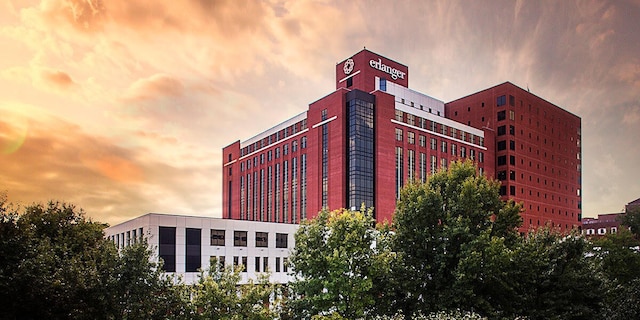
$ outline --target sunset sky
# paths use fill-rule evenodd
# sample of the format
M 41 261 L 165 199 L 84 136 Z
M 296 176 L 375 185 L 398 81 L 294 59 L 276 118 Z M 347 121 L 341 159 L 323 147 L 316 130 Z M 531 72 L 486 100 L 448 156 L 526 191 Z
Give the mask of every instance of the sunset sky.
M 625 204 L 640 196 L 640 0 L 630 1 L 224 1 L 74 0 L 0 1 L 0 191 L 6 191 L 10 202 L 24 205 L 53 199 L 72 203 L 84 209 L 92 219 L 113 224 L 150 212 L 221 216 L 221 149 L 237 140 L 244 140 L 307 109 L 308 104 L 334 91 L 335 64 L 365 48 L 409 66 L 410 88 L 447 102 L 506 81 L 514 83 L 582 118 L 583 172 L 583 216 L 592 217 L 600 213 L 620 212 Z

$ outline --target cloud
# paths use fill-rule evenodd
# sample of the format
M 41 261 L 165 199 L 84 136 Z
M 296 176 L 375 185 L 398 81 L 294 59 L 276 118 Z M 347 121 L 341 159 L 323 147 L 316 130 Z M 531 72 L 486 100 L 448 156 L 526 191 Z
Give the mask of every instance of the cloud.
M 160 96 L 173 96 L 178 97 L 183 95 L 185 91 L 185 87 L 180 81 L 165 74 L 156 74 L 151 77 L 137 80 L 130 86 L 125 95 L 125 99 L 140 100 L 154 99 Z
M 75 83 L 70 76 L 66 73 L 61 71 L 55 70 L 44 70 L 41 72 L 41 76 L 45 83 L 53 87 L 64 90 L 74 87 Z
M 204 197 L 201 193 L 213 192 L 207 178 L 214 166 L 211 158 L 200 159 L 196 165 L 182 164 L 178 166 L 148 156 L 143 149 L 123 147 L 108 138 L 90 135 L 78 126 L 52 116 L 29 116 L 29 129 L 21 146 L 14 152 L 0 154 L 0 167 L 4 168 L 0 174 L 0 189 L 8 189 L 11 200 L 29 204 L 32 200 L 45 202 L 51 199 L 70 202 L 85 209 L 95 220 L 114 223 L 117 215 L 137 215 L 152 211 L 167 211 L 191 214 L 211 214 L 211 200 Z M 10 137 L 18 135 L 19 128 L 3 117 L 0 121 L 0 146 Z M 12 112 L 3 107 L 3 114 Z M 19 117 L 15 115 L 8 119 Z

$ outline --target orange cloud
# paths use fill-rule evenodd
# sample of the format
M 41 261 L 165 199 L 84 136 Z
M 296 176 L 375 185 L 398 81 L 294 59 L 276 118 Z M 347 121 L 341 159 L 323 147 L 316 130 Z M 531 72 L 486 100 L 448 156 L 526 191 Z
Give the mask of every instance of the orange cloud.
M 106 177 L 115 181 L 120 182 L 133 183 L 142 181 L 143 177 L 143 171 L 138 165 L 131 161 L 117 156 L 107 155 L 93 161 L 98 171 Z
M 68 74 L 61 71 L 57 71 L 43 70 L 41 73 L 43 80 L 47 83 L 57 88 L 62 89 L 66 89 L 71 87 L 75 84 L 71 77 Z

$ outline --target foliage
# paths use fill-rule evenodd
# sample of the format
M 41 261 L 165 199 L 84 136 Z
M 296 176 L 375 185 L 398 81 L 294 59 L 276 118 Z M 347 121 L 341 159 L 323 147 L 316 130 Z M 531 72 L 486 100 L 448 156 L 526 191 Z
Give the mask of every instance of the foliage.
M 640 221 L 640 211 L 634 210 L 627 213 L 621 221 L 623 225 L 630 227 L 631 231 L 626 228 L 619 228 L 618 233 L 610 233 L 599 239 L 594 240 L 592 253 L 594 262 L 598 268 L 600 274 L 604 281 L 606 291 L 604 295 L 604 303 L 602 317 L 608 319 L 633 319 L 640 318 L 640 308 L 637 302 L 640 301 L 640 253 L 638 236 L 637 232 Z
M 297 245 L 290 258 L 291 266 L 296 280 L 290 284 L 296 298 L 289 301 L 294 317 L 307 318 L 324 315 L 332 319 L 339 317 L 354 319 L 363 317 L 371 313 L 378 297 L 376 282 L 383 277 L 387 269 L 386 265 L 389 254 L 385 247 L 388 228 L 373 229 L 375 222 L 370 212 L 363 208 L 359 211 L 337 210 L 332 212 L 322 211 L 313 219 L 302 223 L 295 235 Z
M 201 272 L 198 282 L 191 287 L 192 304 L 194 314 L 193 319 L 273 319 L 277 317 L 276 311 L 271 307 L 279 305 L 277 301 L 270 301 L 270 297 L 276 297 L 276 285 L 269 283 L 267 274 L 260 275 L 255 283 L 251 278 L 246 284 L 240 285 L 241 275 L 241 268 L 236 268 L 232 271 L 230 267 L 219 270 L 214 267 L 205 272 Z M 213 266 L 218 265 L 213 262 Z
M 514 257 L 514 264 L 511 268 L 514 277 L 511 281 L 517 285 L 512 298 L 512 303 L 516 313 L 531 319 L 581 319 L 595 317 L 599 311 L 602 297 L 601 282 L 592 263 L 587 259 L 587 253 L 590 245 L 583 237 L 578 234 L 563 235 L 549 228 L 541 228 L 529 234 L 515 250 Z
M 52 202 L 47 205 L 36 204 L 26 207 L 21 214 L 20 209 L 7 205 L 5 197 L 0 197 L 0 208 L 0 300 L 5 304 L 0 310 L 0 319 L 32 319 L 127 319 L 170 318 L 181 311 L 184 301 L 179 294 L 179 288 L 165 278 L 149 261 L 149 251 L 145 245 L 135 246 L 118 253 L 113 243 L 104 238 L 103 229 L 106 225 L 86 220 L 83 212 L 70 205 Z
M 490 287 L 491 283 L 484 275 L 486 263 L 498 265 L 499 257 L 492 257 L 491 253 L 499 253 L 508 245 L 512 245 L 518 240 L 517 227 L 521 225 L 520 206 L 512 202 L 501 202 L 498 190 L 498 183 L 476 173 L 476 169 L 471 162 L 454 162 L 448 171 L 441 171 L 431 176 L 425 184 L 410 184 L 403 189 L 396 207 L 393 226 L 396 232 L 392 248 L 398 255 L 398 260 L 394 267 L 396 309 L 402 309 L 408 315 L 420 310 L 430 310 L 434 311 L 453 308 L 474 300 L 476 288 L 468 286 L 478 282 L 481 287 Z M 477 307 L 489 304 L 485 301 L 476 300 Z M 471 267 L 470 260 L 474 260 L 475 267 Z M 464 270 L 457 270 L 462 262 Z M 467 273 L 472 271 L 477 273 L 474 276 Z
M 621 225 L 627 226 L 633 234 L 636 240 L 640 240 L 640 206 L 635 208 L 631 209 L 623 215 L 620 215 L 619 217 Z
M 433 312 L 426 315 L 424 315 L 421 313 L 414 314 L 408 319 L 417 320 L 482 320 L 486 318 L 476 313 L 467 311 L 463 311 L 459 309 L 453 309 L 455 310 Z M 404 320 L 405 316 L 401 313 L 398 313 L 391 316 L 378 316 L 373 319 L 375 320 Z

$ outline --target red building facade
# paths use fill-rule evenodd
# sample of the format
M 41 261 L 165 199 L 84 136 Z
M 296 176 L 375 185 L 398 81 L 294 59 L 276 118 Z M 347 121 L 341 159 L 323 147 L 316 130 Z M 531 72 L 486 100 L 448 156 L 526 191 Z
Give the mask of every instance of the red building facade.
M 581 221 L 581 119 L 557 106 L 510 83 L 507 82 L 445 104 L 447 117 L 477 127 L 489 128 L 496 131 L 494 152 L 496 179 L 501 181 L 501 194 L 504 199 L 513 199 L 524 204 L 523 221 L 523 231 L 540 226 L 547 225 L 565 230 L 580 227 Z
M 478 166 L 478 170 L 490 177 L 496 176 L 496 162 L 498 158 L 495 143 L 503 141 L 497 137 L 496 121 L 486 121 L 489 114 L 466 119 L 447 116 L 450 108 L 452 114 L 460 114 L 458 102 L 466 106 L 462 99 L 448 104 L 408 88 L 408 67 L 365 49 L 336 65 L 336 91 L 310 104 L 308 110 L 245 141 L 237 141 L 223 149 L 223 218 L 298 224 L 302 219 L 314 217 L 321 209 L 358 208 L 363 204 L 374 209 L 374 215 L 378 221 L 391 221 L 400 188 L 410 180 L 426 181 L 427 176 L 457 159 L 470 159 Z M 577 216 L 574 222 L 563 222 L 567 227 L 576 225 Z M 562 116 L 567 112 L 554 106 Z M 574 191 L 579 185 L 572 185 Z M 524 199 L 514 196 L 517 201 Z

